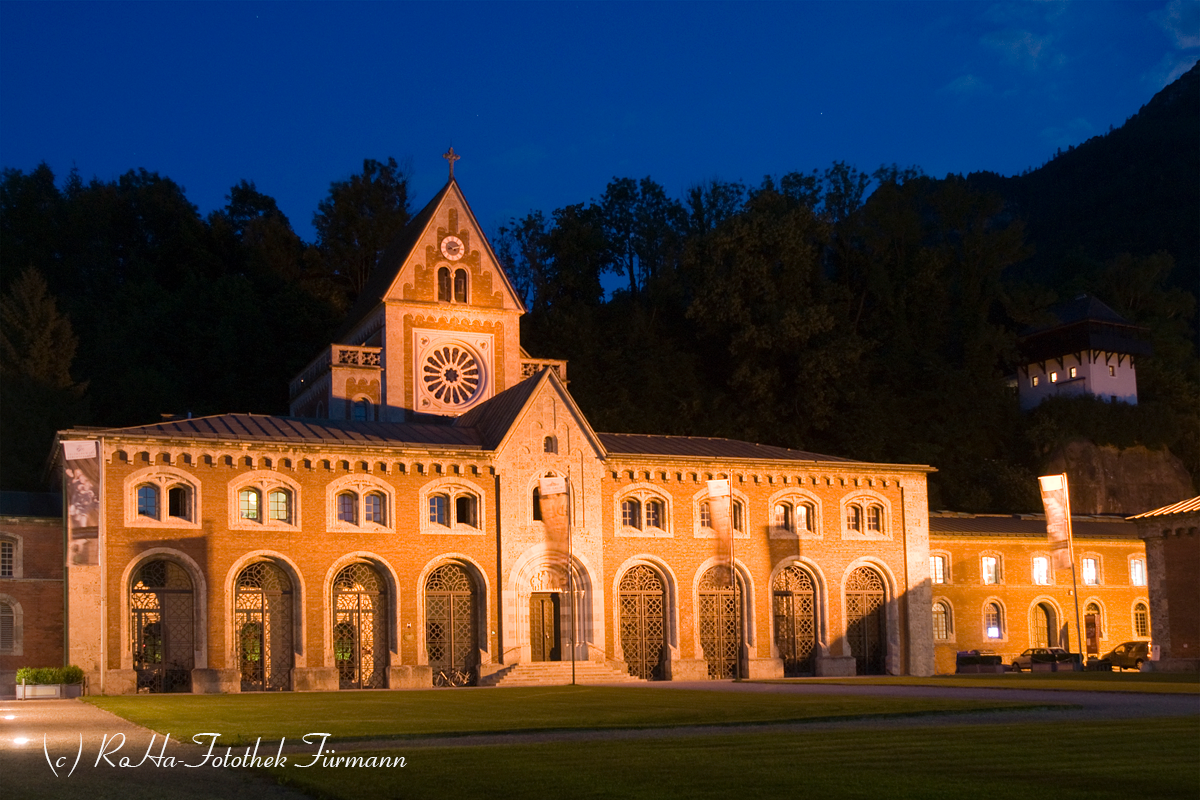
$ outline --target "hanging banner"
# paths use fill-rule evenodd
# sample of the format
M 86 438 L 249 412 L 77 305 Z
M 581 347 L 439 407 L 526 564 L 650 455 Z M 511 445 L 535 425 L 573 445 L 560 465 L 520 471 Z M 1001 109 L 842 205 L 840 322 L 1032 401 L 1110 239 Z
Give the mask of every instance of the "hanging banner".
M 539 479 L 539 497 L 541 516 L 546 532 L 546 541 L 548 549 L 561 558 L 565 565 L 569 549 L 569 518 L 567 482 L 565 477 L 544 477 Z
M 100 466 L 98 440 L 64 442 L 64 489 L 66 493 L 69 548 L 68 563 L 72 565 L 97 565 L 99 553 Z
M 720 564 L 731 567 L 733 559 L 733 538 L 732 534 L 730 484 L 728 480 L 709 480 L 707 484 L 709 497 L 708 501 L 710 524 L 716 535 L 717 543 L 717 558 Z
M 1047 533 L 1051 549 L 1054 568 L 1065 570 L 1071 568 L 1071 532 L 1070 509 L 1067 474 L 1038 477 L 1045 512 Z

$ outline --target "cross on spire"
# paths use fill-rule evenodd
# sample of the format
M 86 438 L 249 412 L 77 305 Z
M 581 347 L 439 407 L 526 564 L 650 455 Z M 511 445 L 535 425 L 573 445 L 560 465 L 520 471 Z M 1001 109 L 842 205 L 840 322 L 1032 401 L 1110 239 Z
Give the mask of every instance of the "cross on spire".
M 453 180 L 454 174 L 454 163 L 461 158 L 459 155 L 455 154 L 453 147 L 451 146 L 448 151 L 448 152 L 442 156 L 449 162 L 449 178 Z

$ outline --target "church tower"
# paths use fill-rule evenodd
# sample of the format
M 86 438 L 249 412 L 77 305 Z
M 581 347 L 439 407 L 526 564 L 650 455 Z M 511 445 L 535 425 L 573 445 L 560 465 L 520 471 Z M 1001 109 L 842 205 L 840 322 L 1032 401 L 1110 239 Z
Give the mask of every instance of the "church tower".
M 522 300 L 514 290 L 454 177 L 454 163 L 459 157 L 451 149 L 445 156 L 450 165 L 448 182 L 412 220 L 384 252 L 333 345 L 317 357 L 290 384 L 291 416 L 361 421 L 413 421 L 423 415 L 458 416 L 516 383 L 540 366 L 551 366 L 565 381 L 565 362 L 529 360 L 520 349 L 519 319 L 525 310 Z

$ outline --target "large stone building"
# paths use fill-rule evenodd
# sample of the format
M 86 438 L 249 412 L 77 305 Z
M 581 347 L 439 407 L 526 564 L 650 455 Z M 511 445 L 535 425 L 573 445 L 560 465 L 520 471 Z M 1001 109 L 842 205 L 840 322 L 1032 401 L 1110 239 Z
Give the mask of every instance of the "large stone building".
M 64 430 L 62 443 L 98 442 L 100 499 L 95 539 L 78 541 L 69 572 L 68 660 L 85 668 L 93 692 L 218 691 L 423 686 L 466 679 L 488 683 L 518 675 L 522 664 L 570 660 L 573 622 L 575 659 L 607 674 L 659 679 L 861 673 L 928 674 L 933 671 L 925 466 L 866 463 L 732 440 L 595 433 L 568 393 L 565 362 L 532 359 L 520 348 L 518 320 L 524 309 L 452 177 L 383 256 L 341 336 L 292 383 L 292 417 L 225 415 L 118 429 Z M 569 480 L 571 549 L 569 577 L 540 517 L 538 481 L 549 474 Z M 726 478 L 732 483 L 733 562 L 713 529 L 706 481 Z
M 16 670 L 23 666 L 59 666 L 63 664 L 64 648 L 63 611 L 64 607 L 63 525 L 61 495 L 51 494 L 0 491 L 0 697 L 14 694 Z
M 1164 671 L 1200 671 L 1200 539 L 1200 495 L 1131 517 L 1144 540 L 1150 575 L 1150 598 L 1153 640 L 1159 650 L 1160 662 L 1157 666 Z

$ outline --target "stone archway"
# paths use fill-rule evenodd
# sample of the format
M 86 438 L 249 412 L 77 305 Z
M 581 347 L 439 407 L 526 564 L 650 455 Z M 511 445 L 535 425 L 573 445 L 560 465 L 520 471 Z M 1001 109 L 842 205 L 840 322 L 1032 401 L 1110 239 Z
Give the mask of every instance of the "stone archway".
M 846 582 L 845 594 L 847 626 L 847 639 L 856 663 L 856 673 L 860 675 L 885 674 L 887 659 L 887 608 L 886 585 L 880 573 L 869 567 L 859 567 L 852 572 Z
M 744 635 L 742 620 L 744 612 L 742 579 L 727 566 L 714 566 L 705 572 L 699 583 L 698 589 L 699 602 L 700 642 L 708 668 L 708 678 L 713 679 L 732 678 L 740 673 L 739 663 Z
M 293 640 L 294 596 L 292 582 L 282 568 L 268 561 L 258 561 L 248 565 L 241 570 L 235 583 L 234 632 L 242 691 L 275 691 L 291 689 L 291 673 L 294 666 L 294 647 Z
M 195 650 L 195 623 L 193 617 L 194 591 L 192 581 L 184 568 L 170 560 L 158 559 L 143 564 L 134 575 L 130 589 L 130 637 L 133 655 L 133 667 L 137 675 L 137 689 L 154 693 L 167 692 L 190 692 Z
M 387 621 L 388 595 L 385 580 L 371 565 L 359 562 L 343 567 L 334 579 L 332 605 L 334 609 L 333 634 L 334 657 L 339 677 L 339 688 L 346 689 L 370 688 L 385 688 L 388 662 L 388 630 Z
M 665 581 L 659 573 L 649 566 L 643 564 L 632 567 L 622 577 L 619 587 L 619 628 L 621 645 L 629 674 L 646 680 L 665 680 L 666 649 L 666 598 Z
M 814 673 L 817 650 L 818 628 L 815 582 L 809 574 L 798 566 L 792 565 L 780 571 L 775 578 L 773 589 L 773 610 L 776 647 L 783 662 L 785 678 Z
M 479 646 L 476 620 L 479 589 L 464 565 L 452 562 L 442 565 L 431 572 L 425 582 L 426 648 L 435 686 L 456 686 L 473 684 L 477 677 L 476 673 L 479 657 Z

